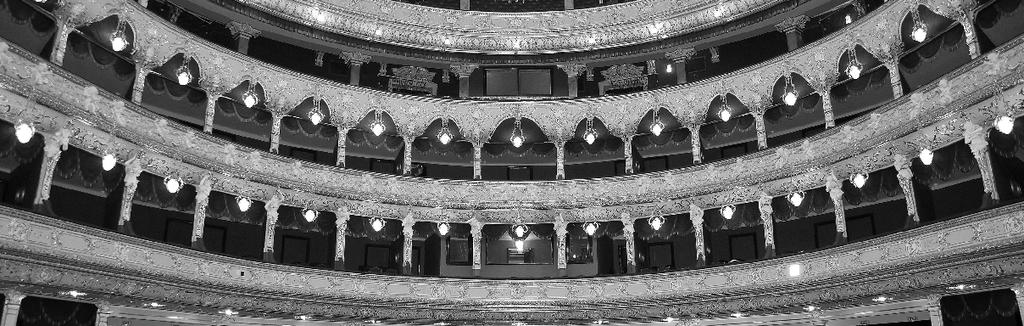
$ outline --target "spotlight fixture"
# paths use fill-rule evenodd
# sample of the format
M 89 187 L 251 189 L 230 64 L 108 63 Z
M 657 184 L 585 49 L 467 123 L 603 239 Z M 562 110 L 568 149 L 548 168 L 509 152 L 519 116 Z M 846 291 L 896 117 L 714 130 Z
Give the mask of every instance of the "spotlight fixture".
M 849 64 L 847 67 L 846 72 L 849 77 L 855 80 L 859 78 L 862 72 L 863 67 L 857 58 L 856 53 L 856 48 L 852 48 L 848 51 L 849 57 Z
M 380 232 L 384 227 L 386 223 L 387 222 L 383 219 L 378 217 L 374 217 L 370 219 L 370 225 L 373 230 L 377 232 Z
M 443 236 L 447 235 L 450 230 L 450 225 L 446 222 L 439 222 L 437 226 L 438 231 L 441 236 Z
M 879 296 L 871 299 L 873 300 L 871 301 L 878 303 L 883 303 L 891 300 L 892 298 L 884 296 Z
M 453 138 L 453 136 L 448 126 L 448 120 L 443 118 L 442 122 L 442 126 L 440 130 L 437 135 L 438 140 L 444 145 L 448 145 Z
M 184 182 L 180 178 L 168 176 L 164 178 L 164 182 L 166 189 L 169 193 L 174 194 L 180 191 L 184 187 Z
M 371 132 L 376 136 L 380 136 L 386 131 L 386 127 L 382 121 L 381 112 L 378 110 L 374 110 L 374 121 L 370 125 Z
M 189 85 L 192 81 L 192 76 L 189 70 L 188 65 L 188 59 L 186 56 L 182 64 L 176 71 L 177 83 L 181 86 Z
M 112 50 L 116 52 L 120 52 L 124 50 L 128 47 L 129 43 L 127 39 L 125 28 L 125 23 L 122 17 L 118 17 L 118 21 L 114 32 L 110 36 L 110 42 Z
M 1014 121 L 1012 117 L 1006 116 L 1000 116 L 995 120 L 994 125 L 999 132 L 1007 135 L 1012 133 L 1014 128 Z M 21 139 L 19 136 L 19 140 Z
M 801 264 L 795 263 L 794 264 L 790 264 L 787 269 L 789 278 L 790 277 L 798 277 L 802 275 L 803 269 Z
M 259 99 L 256 95 L 255 88 L 255 82 L 250 80 L 248 84 L 247 89 L 243 95 L 243 103 L 247 108 L 251 108 L 259 103 Z
M 660 230 L 660 229 L 664 224 L 665 222 L 664 217 L 660 216 L 653 216 L 648 219 L 648 222 L 652 229 L 656 230 Z
M 652 110 L 652 122 L 650 128 L 651 133 L 655 136 L 660 136 L 665 127 L 664 123 L 660 119 L 657 114 L 657 110 Z
M 583 137 L 587 144 L 592 145 L 596 140 L 598 136 L 596 130 L 593 126 L 593 118 L 588 118 L 587 123 L 586 130 Z
M 114 154 L 108 153 L 102 157 L 102 167 L 104 171 L 110 171 L 116 166 L 117 160 Z
M 720 210 L 721 215 L 727 220 L 733 219 L 732 218 L 737 208 L 733 205 L 728 205 L 723 207 Z
M 241 196 L 236 197 L 236 202 L 240 212 L 245 212 L 251 207 L 252 203 L 252 202 L 249 198 Z
M 150 302 L 152 303 L 147 303 L 142 306 L 153 308 L 157 308 L 166 307 L 164 306 L 166 305 L 155 302 Z
M 852 184 L 857 188 L 859 189 L 863 187 L 866 183 L 870 175 L 861 173 L 857 173 L 852 175 L 851 175 L 849 179 Z
M 310 223 L 314 222 L 317 218 L 319 213 L 315 210 L 311 209 L 307 209 L 303 210 L 303 217 L 306 221 Z
M 591 222 L 587 222 L 583 224 L 583 228 L 587 235 L 589 236 L 593 236 L 596 232 L 599 226 L 600 225 L 596 222 L 592 221 Z
M 736 312 L 729 315 L 733 317 L 734 318 L 741 318 L 747 315 L 741 312 Z
M 671 64 L 667 64 L 666 67 L 665 72 L 668 73 L 672 73 L 673 71 L 673 65 Z
M 927 29 L 928 27 L 923 21 L 920 16 L 920 11 L 915 9 L 912 13 L 913 25 L 910 36 L 914 41 L 920 43 L 924 41 L 927 37 L 928 33 Z
M 819 310 L 820 308 L 816 306 L 811 305 L 803 308 L 804 311 L 809 312 L 813 312 Z
M 522 238 L 526 236 L 527 231 L 529 231 L 529 229 L 527 225 L 523 224 L 517 224 L 512 227 L 511 232 L 512 230 L 512 235 L 517 238 Z
M 792 73 L 786 76 L 786 91 L 783 96 L 783 100 L 784 104 L 788 106 L 792 106 L 796 104 L 798 97 L 797 91 L 793 81 Z
M 238 312 L 233 310 L 229 308 L 225 309 L 218 312 L 220 313 L 227 316 L 234 316 L 239 314 Z
M 848 14 L 844 16 L 844 23 L 848 25 L 852 23 L 853 21 L 853 19 L 851 15 Z
M 795 207 L 799 207 L 802 203 L 805 197 L 805 193 L 801 191 L 791 193 L 788 197 L 789 202 Z
M 731 109 L 728 103 L 727 94 L 724 92 L 721 96 L 722 101 L 722 105 L 718 114 L 720 118 L 723 122 L 727 122 L 731 119 L 732 115 Z
M 934 153 L 930 150 L 926 148 L 925 148 L 920 151 L 919 158 L 924 165 L 931 165 L 933 161 L 934 155 Z
M 20 121 L 14 126 L 15 135 L 19 143 L 24 144 L 28 143 L 33 137 L 36 131 L 35 127 L 32 123 L 28 123 Z
M 514 147 L 518 148 L 522 147 L 525 141 L 525 136 L 523 135 L 523 131 L 521 127 L 521 119 L 517 117 L 514 123 L 514 128 L 512 132 L 512 136 L 510 137 L 510 141 Z

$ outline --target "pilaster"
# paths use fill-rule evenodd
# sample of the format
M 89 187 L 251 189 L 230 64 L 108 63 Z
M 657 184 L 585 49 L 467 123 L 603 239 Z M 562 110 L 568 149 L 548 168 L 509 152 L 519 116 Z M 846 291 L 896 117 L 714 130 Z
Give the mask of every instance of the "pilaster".
M 985 193 L 990 195 L 991 199 L 995 201 L 999 201 L 999 196 L 996 188 L 993 169 L 988 149 L 988 141 L 987 136 L 988 130 L 972 122 L 968 121 L 964 125 L 963 133 L 965 142 L 969 147 L 978 164 L 980 169 Z
M 263 261 L 268 262 L 275 262 L 274 253 L 275 235 L 279 214 L 278 210 L 281 204 L 281 198 L 276 194 L 265 202 L 264 206 L 266 211 L 265 232 L 263 251 Z
M 122 196 L 120 213 L 120 217 L 118 221 L 118 231 L 127 234 L 132 234 L 131 224 L 131 211 L 133 198 L 138 186 L 139 181 L 138 179 L 142 172 L 140 157 L 136 157 L 126 161 L 124 165 L 125 169 L 125 174 L 124 178 L 125 188 Z
M 900 186 L 904 193 L 908 215 L 906 225 L 907 228 L 917 226 L 920 222 L 916 201 L 915 191 L 913 185 L 913 173 L 910 161 L 904 156 L 900 154 L 894 154 L 894 167 L 897 172 L 897 176 Z
M 634 222 L 627 213 L 624 213 L 619 217 L 624 227 L 623 234 L 626 244 L 627 274 L 636 274 L 635 247 L 635 236 L 634 238 L 635 231 Z
M 193 227 L 191 239 L 191 248 L 199 250 L 205 250 L 205 247 L 203 239 L 205 227 L 205 221 L 207 208 L 209 201 L 209 196 L 212 190 L 213 179 L 208 175 L 204 175 L 196 187 L 195 207 L 194 214 Z
M 689 207 L 690 219 L 694 231 L 696 254 L 696 266 L 701 267 L 706 265 L 706 255 L 703 222 L 704 211 L 699 207 L 691 203 Z
M 690 59 L 697 51 L 691 47 L 689 48 L 680 48 L 665 53 L 666 57 L 673 62 L 673 67 L 677 77 L 677 84 L 684 84 L 687 82 L 686 71 L 686 61 Z
M 792 51 L 803 45 L 802 32 L 809 19 L 806 15 L 800 15 L 784 19 L 783 21 L 776 25 L 776 29 L 786 35 L 788 50 Z
M 586 71 L 586 65 L 578 63 L 567 63 L 565 64 L 558 64 L 557 67 L 562 70 L 567 74 L 568 80 L 568 92 L 570 98 L 574 98 L 578 97 L 578 76 Z M 566 0 L 567 2 L 571 2 L 573 0 Z
M 348 62 L 350 69 L 350 77 L 349 84 L 357 87 L 360 83 L 361 66 L 365 63 L 370 62 L 371 57 L 367 54 L 355 52 L 342 52 L 339 56 L 347 62 Z
M 347 207 L 340 207 L 336 213 L 336 242 L 334 268 L 336 270 L 345 270 L 345 249 L 346 243 L 347 223 L 350 217 Z
M 478 67 L 478 65 L 468 64 L 454 64 L 450 66 L 450 70 L 454 73 L 459 76 L 459 98 L 469 98 L 469 79 L 471 75 Z
M 845 244 L 848 238 L 845 215 L 843 195 L 842 184 L 835 175 L 830 173 L 831 174 L 826 175 L 826 189 L 833 203 L 836 229 L 836 238 L 835 243 L 836 245 Z
M 21 303 L 25 296 L 25 295 L 17 291 L 9 290 L 4 293 L 5 300 L 1 319 L 2 319 L 2 326 L 17 326 L 17 321 Z
M 758 202 L 759 211 L 763 226 L 765 241 L 764 245 L 765 253 L 765 258 L 771 258 L 775 257 L 774 230 L 772 201 L 772 197 L 765 193 L 761 193 Z
M 237 42 L 236 49 L 239 53 L 246 54 L 248 53 L 249 45 L 249 41 L 254 38 L 260 35 L 260 31 L 247 24 L 233 21 L 226 25 Z

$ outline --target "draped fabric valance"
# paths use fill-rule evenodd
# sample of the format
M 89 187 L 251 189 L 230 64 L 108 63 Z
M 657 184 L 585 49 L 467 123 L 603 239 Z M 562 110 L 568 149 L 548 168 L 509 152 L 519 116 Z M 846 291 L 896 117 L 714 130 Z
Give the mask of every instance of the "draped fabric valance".
M 834 206 L 830 196 L 824 187 L 803 192 L 804 197 L 800 206 L 793 206 L 788 197 L 789 196 L 777 197 L 773 198 L 772 203 L 773 212 L 772 215 L 775 222 L 783 222 L 792 221 L 808 217 L 816 216 L 828 213 L 834 211 Z
M 726 219 L 721 213 L 721 209 L 706 210 L 704 216 L 704 224 L 706 228 L 712 232 L 727 230 L 733 230 L 742 228 L 758 226 L 762 225 L 759 208 L 757 202 L 735 205 L 735 211 L 731 219 Z
M 933 188 L 947 182 L 960 179 L 966 176 L 980 176 L 980 171 L 976 160 L 968 145 L 967 146 L 962 140 L 945 147 L 933 151 L 933 160 L 931 165 L 923 165 L 917 159 L 912 166 L 914 177 L 917 182 Z
M 195 201 L 196 191 L 194 187 L 190 185 L 185 185 L 176 193 L 170 193 L 167 189 L 164 183 L 165 178 L 144 172 L 139 177 L 139 182 L 137 190 L 133 198 L 133 202 L 148 204 L 165 209 L 174 210 L 182 212 L 192 212 L 195 207 Z
M 1000 290 L 942 297 L 940 302 L 942 314 L 945 324 L 962 325 L 966 326 L 1011 325 L 1019 324 L 1020 320 L 1017 302 L 1014 292 L 1008 289 Z
M 85 303 L 35 297 L 25 297 L 21 302 L 20 309 L 17 318 L 17 325 L 24 326 L 50 326 L 54 325 L 71 326 L 92 326 L 96 324 L 97 308 L 95 305 Z
M 370 218 L 355 216 L 351 216 L 347 223 L 347 236 L 358 238 L 365 238 L 371 241 L 394 241 L 398 239 L 402 236 L 403 227 L 399 221 L 384 219 L 385 225 L 379 232 L 372 229 L 370 222 Z
M 281 126 L 280 142 L 285 145 L 330 153 L 334 151 L 337 146 L 338 138 L 338 132 L 337 127 L 325 124 L 313 124 L 310 120 L 288 116 L 282 119 Z
M 1021 0 L 996 0 L 990 5 L 979 11 L 975 20 L 980 30 L 994 45 L 998 46 L 1004 44 L 1018 35 L 1024 30 L 1024 10 L 1020 10 L 1023 6 Z
M 31 162 L 42 155 L 44 142 L 42 136 L 38 134 L 34 135 L 32 139 L 27 143 L 21 144 L 17 139 L 14 132 L 14 125 L 5 121 L 0 121 L 0 158 L 11 158 L 19 164 L 25 164 Z
M 506 236 L 513 237 L 512 227 L 515 225 L 505 224 L 492 224 L 486 225 L 482 228 L 482 235 L 485 240 L 491 241 L 500 239 Z M 527 231 L 522 238 L 529 238 L 531 235 L 536 238 L 549 240 L 556 235 L 553 224 L 527 224 Z
M 207 218 L 231 222 L 264 226 L 266 217 L 265 207 L 263 202 L 252 200 L 250 207 L 247 211 L 243 212 L 239 209 L 236 196 L 214 191 L 210 193 L 207 209 Z
M 159 114 L 200 126 L 205 123 L 205 116 L 207 96 L 204 91 L 188 86 L 182 86 L 161 76 L 154 74 L 149 74 L 146 78 L 145 87 L 142 99 L 146 108 Z
M 0 36 L 6 40 L 25 48 L 34 54 L 42 56 L 47 44 L 52 38 L 56 31 L 55 21 L 49 13 L 37 9 L 21 0 L 0 0 Z
M 1013 132 L 1008 135 L 997 131 L 993 129 L 989 134 L 989 142 L 994 153 L 1004 158 L 1016 158 L 1024 160 L 1024 119 L 1019 118 L 1015 120 Z M 962 145 L 962 142 L 957 143 Z
M 693 233 L 692 223 L 689 218 L 689 214 L 665 216 L 663 225 L 657 230 L 653 229 L 647 219 L 642 219 L 634 221 L 635 234 L 637 239 L 646 240 L 668 240 L 674 237 L 679 237 Z
M 71 33 L 68 37 L 67 50 L 64 60 L 63 67 L 73 73 L 84 78 L 101 88 L 123 97 L 129 97 L 135 77 L 135 66 L 133 62 L 124 58 L 101 45 L 91 40 L 83 33 Z
M 970 57 L 964 35 L 964 28 L 958 24 L 945 31 L 939 36 L 922 45 L 912 52 L 905 54 L 900 60 L 900 71 L 911 90 L 916 89 L 940 77 L 947 70 L 943 67 L 959 67 L 970 61 Z
M 702 126 L 700 130 L 701 143 L 707 148 L 713 148 L 729 146 L 734 144 L 747 142 L 752 140 L 756 140 L 756 124 L 753 115 L 746 115 L 733 118 L 726 122 L 719 122 L 712 124 Z
M 335 219 L 335 214 L 330 212 L 319 211 L 316 219 L 312 222 L 307 222 L 304 216 L 304 208 L 285 206 L 280 206 L 278 210 L 279 217 L 277 226 L 281 228 L 311 233 L 318 233 L 326 235 L 336 231 Z
M 69 147 L 68 150 L 62 152 L 56 166 L 54 184 L 67 184 L 100 191 L 107 195 L 123 184 L 124 170 L 122 165 L 117 165 L 110 171 L 104 171 L 102 165 L 102 158 L 73 147 Z
M 885 201 L 892 198 L 903 196 L 903 191 L 899 183 L 897 172 L 893 167 L 868 174 L 869 177 L 864 186 L 858 189 L 850 182 L 844 182 L 842 188 L 844 195 L 845 202 L 850 205 L 855 206 L 865 205 Z
M 830 92 L 833 108 L 834 118 L 842 118 L 875 108 L 893 97 L 891 82 L 888 68 L 884 66 L 877 67 L 863 72 L 861 77 L 857 79 L 848 79 L 834 86 Z
M 247 108 L 242 104 L 226 98 L 221 98 L 217 100 L 215 108 L 214 128 L 232 134 L 249 138 L 262 140 L 269 139 L 271 130 L 272 120 L 272 114 L 268 111 L 255 108 Z

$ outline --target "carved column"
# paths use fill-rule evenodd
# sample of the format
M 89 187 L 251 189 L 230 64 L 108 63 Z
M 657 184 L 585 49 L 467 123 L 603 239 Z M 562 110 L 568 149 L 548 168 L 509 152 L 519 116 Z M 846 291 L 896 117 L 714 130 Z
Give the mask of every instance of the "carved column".
M 344 258 L 345 251 L 347 227 L 347 223 L 350 217 L 347 207 L 340 207 L 336 213 L 336 242 L 334 268 L 336 270 L 345 270 L 345 256 Z
M 694 231 L 696 254 L 696 266 L 701 267 L 706 265 L 706 252 L 705 247 L 703 221 L 704 211 L 695 205 L 691 204 L 689 208 L 690 218 Z
M 943 326 L 943 317 L 941 309 L 941 295 L 932 295 L 928 297 L 927 309 L 929 313 L 930 325 L 933 326 Z
M 3 326 L 17 326 L 17 320 L 20 309 L 21 301 L 26 297 L 22 293 L 11 290 L 4 292 L 5 300 L 2 315 Z
M 694 124 L 689 127 L 691 134 L 691 142 L 692 148 L 691 148 L 693 159 L 693 164 L 698 164 L 702 162 L 702 151 L 700 141 L 700 124 Z
M 456 65 L 452 64 L 449 69 L 459 77 L 459 98 L 465 98 L 469 97 L 469 85 L 470 87 L 469 79 L 471 75 L 478 67 L 478 65 L 466 64 L 460 64 Z
M 249 46 L 249 41 L 254 38 L 260 35 L 260 31 L 247 24 L 231 21 L 227 26 L 232 35 L 236 41 L 236 50 L 240 53 L 247 54 Z
M 906 228 L 917 226 L 920 222 L 919 215 L 917 209 L 916 198 L 913 185 L 913 172 L 911 169 L 911 162 L 904 156 L 900 154 L 894 154 L 894 167 L 897 171 L 897 177 L 902 190 L 904 192 L 908 216 L 907 217 Z
M 826 176 L 826 189 L 833 203 L 836 229 L 836 238 L 835 245 L 846 244 L 848 236 L 846 226 L 843 195 L 842 184 L 833 173 Z
M 755 123 L 758 149 L 761 150 L 768 148 L 766 131 L 766 126 L 764 118 L 764 109 L 760 108 L 754 108 L 750 111 L 755 119 Z
M 482 230 L 483 224 L 475 218 L 474 218 L 469 221 L 471 227 L 472 259 L 472 268 L 475 276 L 479 275 L 482 265 L 481 260 L 481 248 L 483 244 Z
M 121 202 L 120 217 L 118 223 L 118 231 L 122 233 L 132 234 L 130 225 L 132 202 L 135 193 L 139 182 L 138 179 L 142 172 L 140 158 L 136 157 L 125 162 L 125 173 L 124 180 L 125 186 Z
M 693 47 L 689 48 L 682 48 L 667 52 L 665 56 L 673 62 L 673 67 L 677 77 L 677 84 L 684 84 L 687 82 L 686 69 L 686 61 L 694 55 L 696 51 Z
M 1017 302 L 1018 310 L 1020 311 L 1020 315 L 1023 323 L 1024 321 L 1024 284 L 1017 284 L 1011 288 L 1015 294 Z
M 786 34 L 788 50 L 792 51 L 802 46 L 803 41 L 802 38 L 802 31 L 809 20 L 807 16 L 803 15 L 792 17 L 783 20 L 783 21 L 776 25 L 776 29 L 780 32 Z
M 556 66 L 567 74 L 568 79 L 567 83 L 568 87 L 568 93 L 570 98 L 574 98 L 578 97 L 578 78 L 580 74 L 586 71 L 586 65 L 578 63 L 569 63 L 565 64 L 560 64 Z M 566 1 L 570 5 L 572 0 L 566 0 Z
M 404 175 L 411 175 L 412 171 L 411 172 L 412 162 L 412 148 L 414 136 L 406 135 L 404 138 L 404 145 L 403 168 L 402 170 Z
M 556 179 L 559 180 L 565 179 L 564 159 L 565 149 L 565 141 L 556 141 L 555 146 L 556 144 Z
M 415 222 L 412 217 L 412 213 L 408 213 L 402 222 L 403 230 L 403 260 L 402 267 L 403 275 L 412 275 L 412 253 L 414 230 L 414 226 Z
M 72 132 L 66 129 L 60 129 L 51 136 L 44 138 L 44 146 L 43 150 L 44 154 L 43 161 L 41 165 L 40 177 L 37 184 L 36 191 L 36 195 L 34 199 L 34 205 L 38 207 L 44 204 L 49 199 L 53 176 L 62 151 L 67 149 L 69 138 Z
M 554 224 L 555 230 L 557 237 L 557 267 L 560 271 L 560 274 L 564 274 L 567 267 L 567 246 L 566 242 L 567 232 L 567 223 L 561 213 L 559 213 Z
M 974 18 L 970 10 L 961 8 L 957 15 L 957 20 L 963 27 L 966 43 L 968 46 L 969 53 L 972 59 L 976 59 L 981 55 L 980 47 L 977 35 L 977 31 L 974 24 Z M 970 3 L 975 1 L 966 1 Z
M 62 21 L 58 20 L 56 24 L 57 29 L 54 36 L 53 47 L 50 54 L 50 60 L 54 65 L 62 66 L 67 46 L 67 41 L 70 34 L 74 29 L 71 22 L 66 20 Z M 62 10 L 57 10 L 59 14 Z
M 369 55 L 361 53 L 353 52 L 342 52 L 340 55 L 344 60 L 348 62 L 350 69 L 350 79 L 349 84 L 357 87 L 360 83 L 360 79 L 361 67 L 364 63 L 368 62 L 371 58 Z
M 269 151 L 276 154 L 279 153 L 280 139 L 280 133 L 281 123 L 284 115 L 273 111 L 272 116 L 272 126 L 270 138 L 270 146 Z
M 340 167 L 345 167 L 347 139 L 347 133 L 349 129 L 344 127 L 338 126 L 338 136 L 337 150 L 336 165 Z
M 278 209 L 281 204 L 281 198 L 277 195 L 274 196 L 265 202 L 266 217 L 265 226 L 265 234 L 263 252 L 263 261 L 268 262 L 274 262 L 274 248 L 276 227 L 279 215 Z
M 969 147 L 978 164 L 980 169 L 984 187 L 984 192 L 990 195 L 991 199 L 998 202 L 999 198 L 996 188 L 992 164 L 988 151 L 987 129 L 984 128 L 972 122 L 969 121 L 964 124 L 964 129 L 963 133 L 965 142 Z
M 482 144 L 474 143 L 473 170 L 473 179 L 478 180 L 482 179 L 482 169 L 481 164 L 482 148 Z
M 219 96 L 214 97 L 209 97 L 206 104 L 204 120 L 203 131 L 207 133 L 212 133 L 213 131 L 215 112 L 216 114 L 216 106 Z
M 774 232 L 774 226 L 772 214 L 773 213 L 772 202 L 772 197 L 762 192 L 758 201 L 759 210 L 764 230 L 765 244 L 765 258 L 771 258 L 775 257 Z
M 820 97 L 821 96 L 826 128 L 831 128 L 835 126 L 835 121 L 834 114 L 832 108 L 832 104 L 830 95 L 828 89 L 819 92 Z
M 150 73 L 150 69 L 144 67 L 142 63 L 136 61 L 136 74 L 132 90 L 131 100 L 133 103 L 141 105 L 142 103 L 142 99 L 145 87 L 145 82 L 146 76 Z
M 635 229 L 634 222 L 627 213 L 623 213 L 620 217 L 622 223 L 624 227 L 623 234 L 626 244 L 627 273 L 632 274 L 636 273 L 635 248 L 635 236 L 634 238 Z
M 96 326 L 108 326 L 108 320 L 112 313 L 109 304 L 105 303 L 97 304 Z
M 720 61 L 720 53 L 719 48 L 718 46 L 714 46 L 709 48 L 709 51 L 711 58 L 710 58 L 712 63 L 719 63 Z
M 893 97 L 898 98 L 903 95 L 903 91 L 901 77 L 899 72 L 898 59 L 892 59 L 883 62 L 889 72 L 891 86 L 893 90 Z
M 632 148 L 632 143 L 633 135 L 631 134 L 622 138 L 624 145 L 625 171 L 626 174 L 630 174 L 634 173 L 633 164 L 632 152 L 633 146 Z
M 209 196 L 212 189 L 213 179 L 208 175 L 204 175 L 200 181 L 196 188 L 195 206 L 193 226 L 191 241 L 191 245 L 193 249 L 201 250 L 205 250 L 203 239 L 205 224 L 206 212 L 209 201 Z

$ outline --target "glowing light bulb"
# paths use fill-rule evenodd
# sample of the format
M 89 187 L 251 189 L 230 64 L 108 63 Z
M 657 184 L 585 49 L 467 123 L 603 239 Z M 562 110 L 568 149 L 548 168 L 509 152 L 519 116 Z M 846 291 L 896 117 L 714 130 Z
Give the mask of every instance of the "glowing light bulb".
M 452 135 L 449 131 L 445 130 L 439 135 L 438 139 L 441 143 L 445 145 L 449 144 L 452 139 Z
M 730 111 L 726 108 L 722 108 L 719 112 L 719 116 L 720 118 L 723 122 L 727 122 L 731 119 L 732 115 Z
M 648 222 L 652 229 L 657 230 L 658 230 L 663 226 L 664 222 L 665 222 L 663 217 L 659 216 L 655 216 L 648 219 Z
M 931 165 L 934 157 L 934 153 L 930 150 L 926 148 L 922 149 L 919 155 L 919 158 L 924 165 Z
M 660 121 L 655 121 L 650 127 L 650 131 L 656 136 L 660 136 L 661 133 L 664 129 L 664 124 Z
M 860 173 L 859 173 L 852 175 L 850 178 L 851 183 L 858 189 L 863 187 L 868 179 L 868 175 Z
M 511 142 L 514 147 L 518 148 L 522 146 L 524 146 L 523 145 L 525 141 L 523 137 L 519 135 L 516 135 L 511 138 Z
M 668 64 L 667 66 L 666 64 L 666 73 L 672 73 L 673 71 L 673 66 L 672 64 Z
M 384 132 L 386 128 L 385 127 L 382 122 L 375 122 L 371 124 L 370 129 L 371 127 L 371 132 L 376 136 L 381 136 Z
M 307 222 L 311 223 L 316 220 L 318 216 L 318 212 L 314 210 L 310 209 L 305 209 L 303 212 L 303 217 Z
M 853 19 L 851 15 L 848 14 L 844 16 L 844 23 L 847 24 L 847 25 L 852 23 L 853 21 Z
M 927 34 L 927 26 L 923 22 L 919 22 L 915 24 L 910 36 L 916 42 L 920 43 L 926 40 Z
M 437 227 L 438 231 L 441 236 L 443 236 L 447 235 L 450 230 L 450 225 L 446 222 L 442 222 L 437 225 Z
M 104 171 L 109 171 L 113 169 L 116 165 L 117 161 L 116 157 L 112 154 L 107 154 L 103 155 L 102 162 L 102 167 Z
M 128 46 L 128 42 L 125 36 L 123 31 L 118 30 L 114 32 L 111 36 L 110 40 L 112 49 L 116 52 L 124 51 Z
M 21 122 L 19 121 L 15 126 L 15 135 L 20 144 L 24 144 L 28 143 L 33 137 L 36 131 L 35 127 L 31 123 Z
M 722 207 L 720 211 L 722 215 L 726 220 L 730 220 L 733 216 L 736 210 L 735 206 L 731 205 L 727 205 L 727 206 Z
M 523 240 L 516 240 L 515 243 L 516 250 L 519 252 L 523 252 L 525 247 L 524 242 Z
M 855 64 L 852 64 L 848 66 L 847 71 L 846 71 L 849 77 L 853 79 L 857 79 L 861 76 L 862 69 L 859 65 Z
M 723 9 L 720 5 L 719 7 L 716 7 L 713 11 L 713 16 L 716 18 L 721 18 L 723 17 L 725 13 L 724 8 Z
M 596 141 L 597 137 L 596 132 L 592 130 L 588 130 L 584 135 L 584 139 L 587 143 L 591 145 Z
M 374 35 L 378 37 L 382 36 L 383 32 L 381 29 L 376 29 L 374 33 Z
M 512 230 L 516 237 L 521 238 L 525 236 L 528 229 L 526 225 L 520 224 L 515 226 L 514 225 L 513 230 Z
M 252 202 L 249 198 L 245 197 L 237 197 L 236 202 L 240 212 L 246 212 L 251 207 L 252 203 Z
M 370 225 L 373 230 L 378 232 L 382 230 L 384 227 L 386 223 L 386 221 L 380 218 L 375 218 L 370 219 Z
M 599 226 L 597 222 L 588 222 L 584 224 L 583 228 L 586 233 L 590 236 L 593 236 L 596 232 Z
M 791 194 L 788 199 L 793 206 L 800 206 L 805 197 L 803 192 L 796 192 L 792 194 Z
M 253 92 L 246 92 L 246 93 L 243 98 L 243 103 L 247 108 L 251 108 L 258 104 L 259 99 L 257 98 Z
M 177 83 L 182 86 L 189 85 L 192 81 L 192 76 L 188 70 L 186 69 L 180 69 L 177 74 Z
M 318 109 L 315 109 L 310 112 L 308 117 L 311 122 L 315 125 L 319 125 L 323 120 L 324 116 L 322 112 Z
M 1007 135 L 1012 133 L 1014 128 L 1014 121 L 1011 117 L 1007 116 L 1001 116 L 995 120 L 994 125 L 999 132 Z M 19 140 L 21 139 L 19 136 Z
M 788 275 L 791 277 L 798 277 L 802 275 L 802 265 L 798 264 L 790 264 L 788 267 Z
M 183 181 L 178 178 L 174 177 L 167 177 L 164 181 L 166 189 L 169 193 L 174 194 L 181 190 L 183 186 Z
M 783 99 L 784 104 L 788 106 L 792 106 L 796 104 L 797 99 L 797 95 L 795 91 L 787 91 L 784 96 Z

